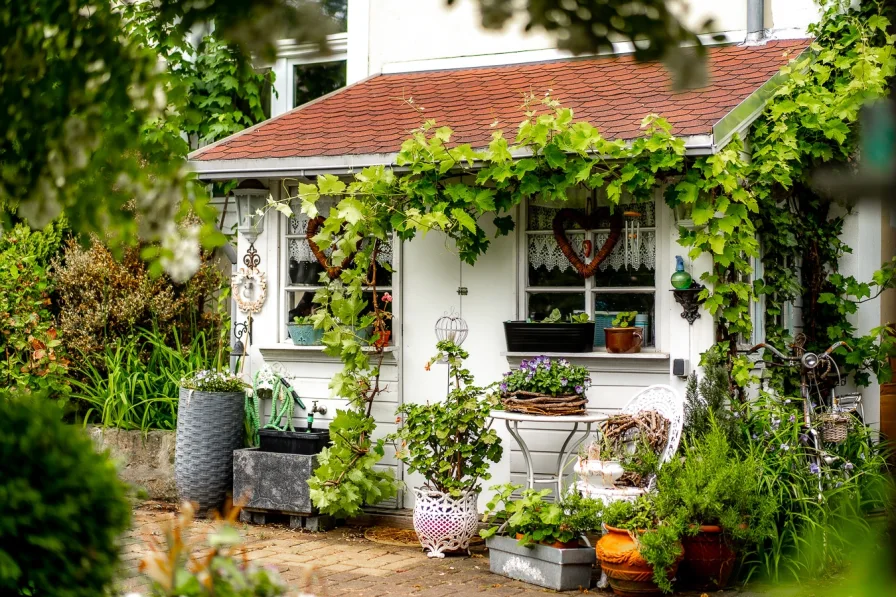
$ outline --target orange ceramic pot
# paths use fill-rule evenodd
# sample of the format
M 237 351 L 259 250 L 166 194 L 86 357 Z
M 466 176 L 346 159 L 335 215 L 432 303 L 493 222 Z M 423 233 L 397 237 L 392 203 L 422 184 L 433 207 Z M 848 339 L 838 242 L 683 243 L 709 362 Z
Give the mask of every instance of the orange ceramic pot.
M 608 352 L 613 353 L 640 353 L 643 340 L 643 329 L 639 327 L 627 327 L 625 328 L 604 328 L 606 347 Z
M 391 331 L 387 330 L 386 331 L 380 332 L 377 338 L 374 342 L 374 346 L 381 348 L 388 346 L 391 338 Z
M 638 550 L 636 541 L 627 530 L 606 526 L 607 532 L 596 544 L 596 555 L 614 593 L 623 597 L 636 597 L 646 595 L 661 595 L 661 590 L 653 581 L 653 567 L 643 558 Z M 678 561 L 669 571 L 669 578 L 673 577 L 678 567 Z
M 697 535 L 683 537 L 682 542 L 685 553 L 678 572 L 678 578 L 683 587 L 696 590 L 714 590 L 726 588 L 736 560 L 736 554 L 728 544 L 723 535 L 721 527 L 710 525 L 701 525 Z

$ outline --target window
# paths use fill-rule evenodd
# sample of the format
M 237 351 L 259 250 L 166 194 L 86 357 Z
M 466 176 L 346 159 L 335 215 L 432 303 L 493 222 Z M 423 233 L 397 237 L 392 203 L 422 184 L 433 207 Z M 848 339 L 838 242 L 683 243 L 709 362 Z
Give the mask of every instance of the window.
M 644 329 L 644 346 L 655 346 L 656 330 L 655 312 L 656 236 L 656 202 L 634 204 L 624 198 L 620 207 L 625 212 L 622 236 L 594 275 L 586 278 L 581 277 L 560 249 L 552 230 L 554 220 L 560 209 L 571 208 L 583 214 L 593 228 L 586 230 L 579 224 L 567 220 L 565 232 L 571 246 L 582 261 L 588 264 L 610 235 L 610 205 L 603 193 L 576 189 L 569 192 L 569 200 L 560 204 L 531 198 L 525 208 L 526 218 L 523 253 L 526 259 L 524 277 L 524 316 L 532 320 L 544 319 L 553 309 L 559 309 L 564 317 L 574 313 L 587 313 L 595 322 L 595 347 L 602 347 L 605 343 L 603 331 L 620 311 L 637 311 L 636 325 Z
M 292 321 L 293 317 L 310 315 L 316 306 L 311 302 L 316 291 L 320 286 L 319 276 L 323 272 L 323 268 L 312 253 L 307 237 L 308 217 L 301 212 L 300 203 L 297 201 L 292 204 L 294 215 L 287 220 L 283 257 L 284 265 L 282 269 L 285 278 L 282 284 L 284 291 L 284 322 Z M 377 259 L 379 265 L 376 275 L 378 293 L 392 292 L 392 274 L 387 268 L 393 266 L 393 246 L 391 242 L 381 247 Z M 317 205 L 321 216 L 326 217 L 335 201 L 321 198 Z M 281 342 L 289 342 L 284 326 L 280 338 Z M 297 194 L 297 189 L 293 188 L 289 191 L 293 197 Z M 367 294 L 369 305 L 372 292 Z M 387 303 L 390 310 L 393 303 Z M 391 330 L 392 320 L 388 324 Z
M 293 66 L 293 79 L 294 83 L 293 96 L 293 107 L 297 107 L 343 87 L 346 83 L 346 60 L 342 61 L 312 64 L 297 64 Z

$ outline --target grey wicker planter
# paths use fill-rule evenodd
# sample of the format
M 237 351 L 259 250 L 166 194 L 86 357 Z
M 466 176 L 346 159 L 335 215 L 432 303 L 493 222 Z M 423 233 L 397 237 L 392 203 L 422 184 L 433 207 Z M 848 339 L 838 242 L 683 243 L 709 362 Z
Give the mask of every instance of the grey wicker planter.
M 179 398 L 175 459 L 175 482 L 180 500 L 198 503 L 198 513 L 205 513 L 211 509 L 220 510 L 232 486 L 233 451 L 242 447 L 244 430 L 244 392 L 206 392 L 192 391 L 181 388 Z

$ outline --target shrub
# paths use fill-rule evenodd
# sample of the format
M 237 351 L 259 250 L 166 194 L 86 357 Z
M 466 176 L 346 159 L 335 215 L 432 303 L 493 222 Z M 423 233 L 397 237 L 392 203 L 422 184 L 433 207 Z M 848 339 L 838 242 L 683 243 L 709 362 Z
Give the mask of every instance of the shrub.
M 51 308 L 51 298 L 54 288 L 49 266 L 52 258 L 60 248 L 65 229 L 64 221 L 49 224 L 43 231 L 33 231 L 22 223 L 0 236 L 0 341 L 0 387 L 21 392 L 45 390 L 54 398 L 64 397 L 69 390 L 65 377 L 68 362 L 61 348 L 61 340 Z
M 180 342 L 189 344 L 196 333 L 204 332 L 210 337 L 216 337 L 224 322 L 214 296 L 224 285 L 223 275 L 208 253 L 204 255 L 199 271 L 186 284 L 176 284 L 166 276 L 152 277 L 137 248 L 126 249 L 119 260 L 95 237 L 86 248 L 71 240 L 65 247 L 63 259 L 55 261 L 55 281 L 58 287 L 60 311 L 60 327 L 65 344 L 71 354 L 82 354 L 99 367 L 106 346 L 136 334 L 141 330 L 156 330 L 169 345 L 174 345 L 173 331 L 178 329 Z
M 118 480 L 113 462 L 107 456 L 96 453 L 90 439 L 80 429 L 64 424 L 59 410 L 47 401 L 16 397 L 0 402 L 0 508 L 0 590 L 3 594 L 52 595 L 59 597 L 91 597 L 102 594 L 115 575 L 119 554 L 118 537 L 128 526 L 130 511 L 124 484 Z
M 84 415 L 84 424 L 93 423 L 123 429 L 176 429 L 179 386 L 183 377 L 203 369 L 218 366 L 217 355 L 211 351 L 204 333 L 194 335 L 189 345 L 181 345 L 177 332 L 173 334 L 173 346 L 168 346 L 158 332 L 141 331 L 137 336 L 106 347 L 94 360 L 80 359 L 73 371 L 77 377 L 71 382 L 74 388 L 72 397 L 81 400 L 87 409 Z

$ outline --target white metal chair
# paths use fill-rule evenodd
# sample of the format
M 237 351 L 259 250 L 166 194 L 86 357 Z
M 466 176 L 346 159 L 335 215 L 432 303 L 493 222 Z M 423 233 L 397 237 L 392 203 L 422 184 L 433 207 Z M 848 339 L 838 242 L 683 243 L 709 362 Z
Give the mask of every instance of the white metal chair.
M 624 414 L 631 414 L 651 410 L 656 411 L 670 421 L 670 426 L 666 445 L 661 455 L 660 463 L 667 462 L 672 458 L 678 449 L 684 422 L 684 405 L 683 398 L 671 387 L 667 385 L 653 385 L 646 388 L 634 396 L 620 412 Z M 650 478 L 647 488 L 626 487 L 622 488 L 605 488 L 599 489 L 580 479 L 576 484 L 578 491 L 584 496 L 601 499 L 606 503 L 618 500 L 633 500 L 653 487 L 656 478 Z M 577 462 L 576 473 L 579 466 Z

